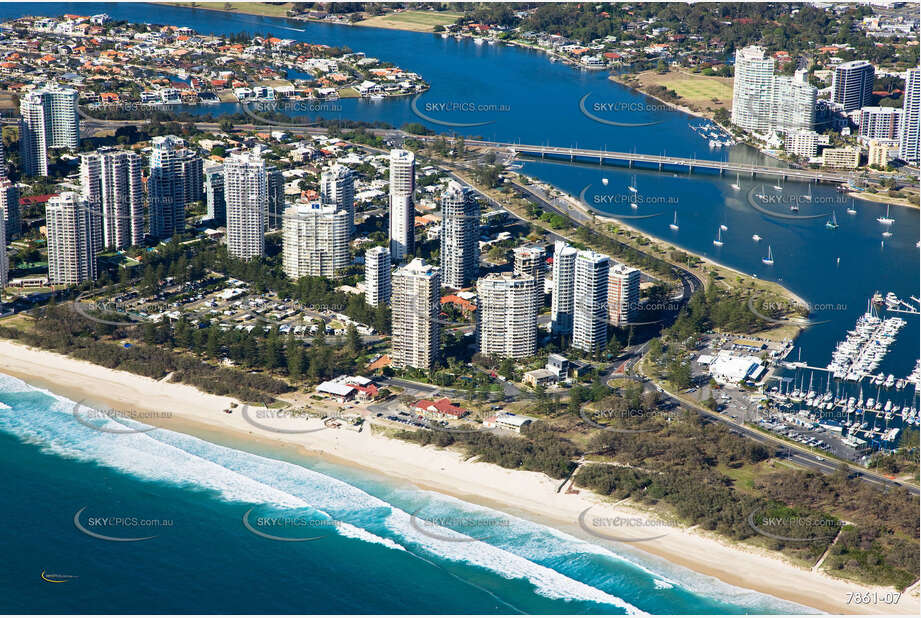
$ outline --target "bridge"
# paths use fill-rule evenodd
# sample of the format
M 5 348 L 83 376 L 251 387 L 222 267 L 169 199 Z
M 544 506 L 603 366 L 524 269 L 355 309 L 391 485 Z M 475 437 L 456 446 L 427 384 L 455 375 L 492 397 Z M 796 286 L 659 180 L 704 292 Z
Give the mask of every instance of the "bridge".
M 648 154 L 590 149 L 532 145 L 466 139 L 467 145 L 543 158 L 564 159 L 571 161 L 589 161 L 601 164 L 625 164 L 631 168 L 638 164 L 655 167 L 660 171 L 670 170 L 685 171 L 692 173 L 697 170 L 713 170 L 722 175 L 728 172 L 752 177 L 759 176 L 766 176 L 810 182 L 846 183 L 852 178 L 848 173 L 780 167 L 760 166 L 733 162 Z

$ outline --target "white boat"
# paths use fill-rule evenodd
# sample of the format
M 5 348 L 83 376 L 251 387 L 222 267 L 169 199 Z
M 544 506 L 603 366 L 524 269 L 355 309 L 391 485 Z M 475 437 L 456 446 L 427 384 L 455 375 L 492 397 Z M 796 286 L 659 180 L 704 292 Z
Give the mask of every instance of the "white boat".
M 673 223 L 669 225 L 670 229 L 675 230 L 675 231 L 679 230 L 679 227 L 677 223 L 677 210 L 676 212 L 675 210 Z
M 888 230 L 887 230 L 883 232 L 882 235 L 884 238 L 888 238 L 892 236 L 892 232 Z
M 724 224 L 721 224 L 720 227 L 721 230 L 724 231 L 728 231 L 728 227 Z
M 885 225 L 890 225 L 894 223 L 894 219 L 890 217 L 890 205 L 887 205 L 887 212 L 885 217 L 877 217 L 877 221 Z
M 731 188 L 736 191 L 739 191 L 741 187 L 740 184 L 739 178 L 739 174 L 737 174 L 736 182 L 732 184 L 731 183 Z
M 602 178 L 602 184 L 605 186 L 607 186 L 609 182 L 608 178 Z
M 634 193 L 638 192 L 637 191 L 636 184 L 636 176 L 634 175 L 631 180 L 631 184 L 628 186 L 628 190 Z
M 772 253 L 772 249 L 770 245 L 769 245 L 767 257 L 763 258 L 762 257 L 762 262 L 767 265 L 773 265 L 774 261 Z
M 484 41 L 484 39 L 480 38 L 476 37 L 478 38 L 474 38 L 474 43 L 477 45 L 482 45 Z
M 762 238 L 760 235 L 756 234 L 755 233 L 752 237 L 752 240 L 756 242 L 759 242 Z
M 760 192 L 755 195 L 759 198 L 759 199 L 764 200 L 766 199 L 766 195 L 764 193 L 764 185 L 762 184 Z
M 783 191 L 783 187 L 782 183 L 780 184 L 776 184 L 772 187 L 776 190 L 779 191 Z
M 853 198 L 852 198 L 850 206 L 846 209 L 847 214 L 852 215 L 858 214 L 857 213 L 857 211 L 855 207 Z
M 713 242 L 714 246 L 721 247 L 722 247 L 724 243 L 723 242 L 721 238 L 721 234 L 722 230 L 718 227 L 718 237 Z
M 811 183 L 808 187 L 807 194 L 802 196 L 802 198 L 806 200 L 811 202 L 812 200 L 811 187 Z

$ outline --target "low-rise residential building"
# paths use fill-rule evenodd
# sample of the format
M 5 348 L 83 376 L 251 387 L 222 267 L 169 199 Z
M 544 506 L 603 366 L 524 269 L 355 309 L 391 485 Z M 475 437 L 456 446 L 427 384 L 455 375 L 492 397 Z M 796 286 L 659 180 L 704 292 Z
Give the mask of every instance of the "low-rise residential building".
M 855 169 L 859 166 L 860 160 L 860 152 L 859 148 L 850 146 L 835 148 L 826 148 L 822 153 L 822 166 L 827 167 L 850 169 Z
M 787 153 L 808 159 L 815 157 L 818 151 L 819 139 L 818 132 L 806 130 L 788 133 L 785 137 L 784 146 Z
M 436 401 L 425 399 L 417 401 L 412 407 L 413 411 L 425 417 L 439 420 L 454 419 L 460 419 L 467 415 L 468 411 L 451 403 L 448 398 L 443 398 Z

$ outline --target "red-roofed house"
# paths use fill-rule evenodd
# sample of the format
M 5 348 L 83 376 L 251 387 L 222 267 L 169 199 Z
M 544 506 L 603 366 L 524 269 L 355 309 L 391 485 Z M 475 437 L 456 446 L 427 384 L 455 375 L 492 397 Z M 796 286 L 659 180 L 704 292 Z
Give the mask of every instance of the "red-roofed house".
M 346 381 L 346 385 L 352 387 L 356 390 L 358 398 L 364 400 L 371 400 L 377 397 L 379 390 L 375 384 L 369 384 L 364 386 Z
M 443 420 L 447 418 L 461 419 L 469 413 L 466 410 L 454 405 L 447 398 L 443 398 L 436 401 L 424 399 L 417 402 L 412 406 L 413 411 L 424 416 Z

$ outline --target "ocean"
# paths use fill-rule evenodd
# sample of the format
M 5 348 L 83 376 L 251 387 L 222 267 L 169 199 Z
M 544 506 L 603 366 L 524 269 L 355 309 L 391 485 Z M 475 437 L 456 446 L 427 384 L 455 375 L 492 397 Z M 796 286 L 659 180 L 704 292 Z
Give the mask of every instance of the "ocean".
M 0 610 L 6 613 L 510 613 L 802 613 L 806 608 L 719 582 L 630 549 L 589 542 L 569 533 L 397 481 L 380 474 L 257 446 L 251 452 L 163 429 L 121 433 L 145 425 L 94 417 L 72 401 L 0 374 L 0 459 L 5 478 L 2 506 L 8 522 L 3 538 Z
M 0 374 L 0 448 L 8 529 L 0 541 L 0 609 L 6 612 L 195 613 L 801 613 L 809 610 L 687 571 L 625 546 L 609 546 L 429 491 L 370 472 L 259 446 L 201 439 L 161 429 L 124 434 L 95 430 L 75 421 L 72 402 Z M 748 146 L 713 151 L 686 125 L 694 119 L 673 111 L 648 108 L 621 120 L 658 123 L 644 128 L 611 128 L 580 113 L 579 100 L 633 107 L 650 101 L 608 80 L 605 72 L 583 71 L 549 61 L 542 53 L 408 32 L 317 24 L 139 3 L 38 4 L 3 3 L 0 17 L 108 13 L 115 19 L 189 26 L 203 33 L 270 32 L 276 36 L 349 47 L 420 73 L 432 86 L 419 104 L 473 102 L 499 111 L 477 114 L 429 114 L 447 122 L 490 122 L 461 132 L 501 141 L 586 147 L 771 163 Z M 822 366 L 875 290 L 918 295 L 918 211 L 894 207 L 894 237 L 884 242 L 876 220 L 883 206 L 857 201 L 858 215 L 848 218 L 828 187 L 812 187 L 817 197 L 829 195 L 823 207 L 837 209 L 838 231 L 824 230 L 824 219 L 785 222 L 754 211 L 745 199 L 753 182 L 738 196 L 728 188 L 733 179 L 530 162 L 522 170 L 578 196 L 621 192 L 635 173 L 645 196 L 667 200 L 643 213 L 664 212 L 629 224 L 729 266 L 785 285 L 817 307 L 815 319 L 825 323 L 806 330 L 798 341 L 804 362 Z M 419 118 L 408 98 L 372 102 L 354 99 L 337 102 L 341 110 L 324 116 L 391 123 L 421 122 L 438 131 L 457 130 Z M 905 377 L 917 359 L 918 317 L 905 316 L 909 323 L 880 369 Z M 728 226 L 725 246 L 716 251 L 711 241 L 720 223 Z M 760 260 L 768 243 L 774 248 L 775 266 L 767 269 Z M 787 182 L 786 192 L 802 195 L 807 185 Z M 137 541 L 103 540 L 86 532 L 119 539 L 154 537 Z M 607 212 L 633 215 L 610 201 Z M 667 229 L 677 209 L 680 231 Z M 419 526 L 419 515 L 442 525 Z M 452 526 L 479 540 L 459 539 Z M 216 113 L 224 106 L 202 106 L 202 113 Z M 749 239 L 754 232 L 766 238 L 759 246 Z M 284 541 L 263 536 L 316 540 Z M 827 212 L 814 205 L 807 215 Z

